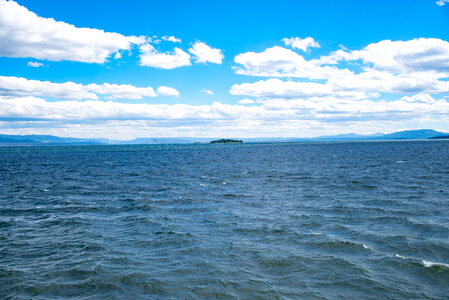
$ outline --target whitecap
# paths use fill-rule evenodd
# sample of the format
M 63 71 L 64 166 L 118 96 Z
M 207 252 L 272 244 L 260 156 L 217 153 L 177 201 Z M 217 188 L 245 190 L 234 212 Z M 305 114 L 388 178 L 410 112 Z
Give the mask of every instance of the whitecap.
M 405 161 L 401 160 L 397 161 L 395 162 L 397 163 L 405 163 Z
M 205 184 L 199 183 L 201 184 L 198 185 L 205 187 L 207 185 Z
M 429 261 L 423 260 L 422 263 L 424 266 L 429 268 L 430 267 L 436 266 L 445 267 L 449 268 L 449 264 L 442 263 L 438 263 Z
M 402 256 L 398 254 L 393 255 L 397 258 L 406 259 L 408 258 L 403 256 Z
M 370 247 L 365 244 L 362 244 L 363 248 L 366 249 L 372 249 Z

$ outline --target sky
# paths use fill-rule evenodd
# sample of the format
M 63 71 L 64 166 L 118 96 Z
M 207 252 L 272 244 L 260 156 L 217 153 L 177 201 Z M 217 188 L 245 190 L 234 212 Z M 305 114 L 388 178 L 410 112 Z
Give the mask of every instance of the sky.
M 63 136 L 125 140 L 141 137 L 209 137 L 213 138 L 278 137 L 306 137 L 350 133 L 368 134 L 427 128 L 449 132 L 449 0 L 380 1 L 263 1 L 140 1 L 136 0 L 118 1 L 0 0 L 0 134 L 47 134 Z

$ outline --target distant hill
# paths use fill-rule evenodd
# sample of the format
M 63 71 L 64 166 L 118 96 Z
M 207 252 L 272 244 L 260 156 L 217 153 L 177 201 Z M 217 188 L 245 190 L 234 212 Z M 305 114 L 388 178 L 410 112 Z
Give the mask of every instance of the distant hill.
M 19 139 L 9 138 L 1 136 L 0 137 L 0 144 L 30 144 L 41 143 L 36 141 L 28 139 Z
M 0 144 L 23 144 L 28 145 L 26 144 L 37 145 L 54 145 L 77 144 L 100 144 L 109 143 L 104 139 L 85 139 L 60 137 L 49 135 L 0 135 Z
M 171 138 L 167 137 L 155 138 L 139 138 L 127 141 L 116 141 L 105 139 L 76 138 L 68 137 L 60 137 L 49 135 L 0 135 L 0 145 L 6 146 L 11 145 L 87 145 L 114 144 L 179 144 L 202 143 L 208 143 L 214 140 L 213 138 Z M 440 132 L 430 129 L 424 129 L 420 130 L 411 130 L 403 131 L 387 134 L 379 133 L 372 135 L 360 135 L 355 133 L 307 138 L 246 138 L 244 142 L 293 142 L 330 141 L 355 141 L 378 140 L 402 140 L 425 139 L 442 139 L 449 138 L 449 133 Z
M 267 138 L 245 139 L 245 141 L 250 142 L 294 142 L 321 141 L 355 141 L 378 140 L 405 140 L 422 139 L 437 138 L 437 137 L 449 135 L 449 133 L 444 133 L 429 129 L 423 129 L 421 130 L 414 130 L 402 131 L 389 134 L 378 133 L 371 135 L 361 135 L 354 133 L 335 135 L 313 137 L 311 138 Z
M 436 137 L 441 136 L 448 135 L 448 133 L 439 132 L 434 130 L 428 129 L 424 129 L 420 130 L 414 130 L 402 131 L 389 134 L 385 134 L 376 138 L 383 139 L 427 139 Z

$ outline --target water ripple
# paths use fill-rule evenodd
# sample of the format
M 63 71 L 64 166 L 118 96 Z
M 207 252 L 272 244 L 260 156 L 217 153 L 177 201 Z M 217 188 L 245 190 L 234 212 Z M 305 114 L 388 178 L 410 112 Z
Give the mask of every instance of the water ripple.
M 444 141 L 430 142 L 405 142 L 206 145 L 169 145 L 0 148 L 0 299 L 52 298 L 109 299 L 135 298 L 160 299 L 194 298 L 253 299 L 447 299 L 449 286 L 449 143 Z

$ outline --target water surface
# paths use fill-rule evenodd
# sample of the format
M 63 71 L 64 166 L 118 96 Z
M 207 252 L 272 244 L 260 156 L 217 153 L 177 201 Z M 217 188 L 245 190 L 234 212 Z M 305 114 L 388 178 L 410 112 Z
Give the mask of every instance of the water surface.
M 12 299 L 85 298 L 143 298 L 174 299 L 183 298 L 294 299 L 448 299 L 449 285 L 449 141 L 417 141 L 409 142 L 322 143 L 203 145 L 82 146 L 60 147 L 0 147 L 0 298 Z

